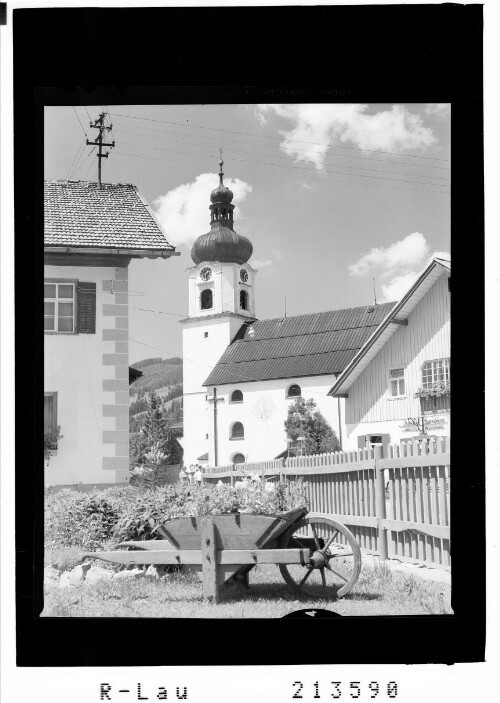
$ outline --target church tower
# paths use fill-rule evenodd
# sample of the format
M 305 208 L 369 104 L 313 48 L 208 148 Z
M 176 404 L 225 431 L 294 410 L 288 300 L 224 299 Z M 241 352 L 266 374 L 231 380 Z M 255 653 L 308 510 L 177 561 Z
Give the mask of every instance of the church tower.
M 213 453 L 209 438 L 213 421 L 213 399 L 208 399 L 203 383 L 218 360 L 244 323 L 255 321 L 255 270 L 247 263 L 254 250 L 249 239 L 235 232 L 233 228 L 233 192 L 223 184 L 223 161 L 220 160 L 219 186 L 213 190 L 210 197 L 211 227 L 209 232 L 198 237 L 192 246 L 191 255 L 195 266 L 189 269 L 189 317 L 183 320 L 183 393 L 184 433 L 182 442 L 184 450 L 184 463 L 188 465 L 198 462 L 200 456 Z

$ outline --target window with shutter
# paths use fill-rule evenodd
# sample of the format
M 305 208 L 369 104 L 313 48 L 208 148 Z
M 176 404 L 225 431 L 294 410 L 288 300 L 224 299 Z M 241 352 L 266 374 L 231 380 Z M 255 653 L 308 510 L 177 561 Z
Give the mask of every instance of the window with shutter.
M 58 281 L 46 280 L 44 283 L 44 331 L 47 333 L 75 333 L 75 290 L 76 284 L 72 281 Z
M 96 282 L 79 282 L 78 287 L 77 309 L 78 317 L 78 327 L 77 332 L 85 334 L 95 334 L 96 330 Z

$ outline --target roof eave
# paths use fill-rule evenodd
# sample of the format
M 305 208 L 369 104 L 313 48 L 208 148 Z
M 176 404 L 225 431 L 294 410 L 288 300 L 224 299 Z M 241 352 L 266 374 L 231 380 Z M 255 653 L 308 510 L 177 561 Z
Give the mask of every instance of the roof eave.
M 448 262 L 434 258 L 399 302 L 394 307 L 344 370 L 327 394 L 334 397 L 345 397 L 346 392 L 351 384 L 345 385 L 349 377 L 369 350 L 378 339 L 392 321 L 411 298 L 422 283 L 436 266 L 438 266 L 447 271 L 451 270 Z
M 47 253 L 78 254 L 76 253 L 111 255 L 116 256 L 121 255 L 138 258 L 169 258 L 172 256 L 179 256 L 180 252 L 176 252 L 174 248 L 168 249 L 137 249 L 125 247 L 98 247 L 76 246 L 57 246 L 45 245 L 43 250 Z

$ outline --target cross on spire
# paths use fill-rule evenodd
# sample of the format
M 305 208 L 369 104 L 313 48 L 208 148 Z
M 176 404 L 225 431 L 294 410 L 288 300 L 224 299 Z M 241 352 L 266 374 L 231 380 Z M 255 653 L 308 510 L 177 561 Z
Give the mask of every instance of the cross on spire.
M 223 174 L 222 168 L 224 164 L 224 162 L 222 158 L 222 146 L 219 150 L 220 156 L 219 164 L 220 168 L 219 174 L 220 180 L 220 185 L 223 185 L 223 178 L 224 172 Z

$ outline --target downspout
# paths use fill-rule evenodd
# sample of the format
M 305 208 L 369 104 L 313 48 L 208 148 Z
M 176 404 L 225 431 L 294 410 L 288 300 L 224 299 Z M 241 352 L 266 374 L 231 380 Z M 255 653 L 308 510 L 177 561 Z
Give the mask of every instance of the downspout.
M 340 451 L 342 451 L 342 433 L 341 416 L 341 412 L 340 397 L 337 398 L 338 404 L 338 419 L 339 437 Z M 340 373 L 335 373 L 334 376 L 336 381 Z

